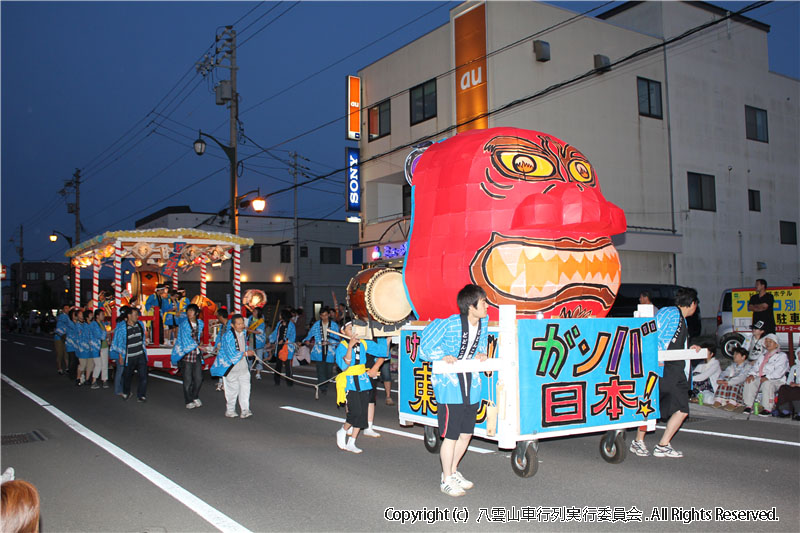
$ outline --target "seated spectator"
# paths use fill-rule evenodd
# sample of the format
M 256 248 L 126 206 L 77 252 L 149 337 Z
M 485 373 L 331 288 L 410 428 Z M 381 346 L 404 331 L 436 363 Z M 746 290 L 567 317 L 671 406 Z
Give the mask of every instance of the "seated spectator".
M 752 332 L 751 337 L 744 341 L 743 347 L 748 351 L 748 357 L 750 361 L 755 361 L 766 351 L 763 343 L 764 331 L 764 321 L 758 321 L 751 326 Z
M 728 411 L 733 411 L 742 412 L 745 407 L 743 400 L 743 394 L 744 382 L 751 369 L 752 365 L 748 360 L 748 351 L 741 347 L 734 348 L 734 361 L 719 377 L 715 394 L 715 402 L 713 407 L 718 408 L 722 408 Z
M 789 371 L 787 383 L 779 388 L 776 403 L 777 407 L 772 414 L 783 418 L 791 416 L 794 412 L 794 420 L 800 421 L 800 348 L 796 353 L 796 362 Z
M 0 486 L 2 513 L 2 533 L 35 533 L 39 532 L 40 510 L 40 501 L 38 491 L 31 483 L 21 480 L 4 481 Z
M 705 363 L 698 364 L 693 373 L 693 381 L 692 398 L 689 400 L 694 403 L 698 403 L 698 397 L 702 392 L 704 404 L 713 404 L 717 386 L 717 381 L 721 371 L 720 363 L 715 357 L 715 346 L 709 342 L 701 346 L 709 352 Z
M 743 396 L 746 407 L 744 412 L 751 413 L 756 398 L 759 390 L 762 395 L 760 416 L 769 416 L 774 407 L 774 399 L 777 389 L 785 383 L 785 375 L 789 369 L 788 358 L 786 354 L 780 351 L 777 336 L 771 333 L 764 337 L 764 346 L 766 350 L 755 363 L 745 381 Z

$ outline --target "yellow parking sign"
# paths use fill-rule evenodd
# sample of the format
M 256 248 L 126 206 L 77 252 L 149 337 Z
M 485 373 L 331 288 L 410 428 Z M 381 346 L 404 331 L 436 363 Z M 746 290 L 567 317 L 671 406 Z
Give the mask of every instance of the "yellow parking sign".
M 773 295 L 774 301 L 773 310 L 777 332 L 800 332 L 800 287 L 774 287 L 766 291 Z M 735 331 L 749 330 L 752 321 L 752 312 L 747 309 L 750 297 L 757 292 L 752 289 L 738 289 L 732 291 L 732 302 L 733 324 Z

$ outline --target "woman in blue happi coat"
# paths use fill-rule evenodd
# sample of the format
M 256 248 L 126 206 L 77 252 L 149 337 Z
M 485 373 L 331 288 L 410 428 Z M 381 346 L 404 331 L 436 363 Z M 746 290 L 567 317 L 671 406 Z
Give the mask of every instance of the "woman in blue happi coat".
M 101 367 L 101 360 L 102 356 L 101 351 L 103 342 L 107 337 L 107 333 L 104 322 L 105 318 L 105 309 L 99 308 L 93 312 L 93 319 L 89 324 L 87 340 L 89 344 L 91 355 L 93 362 L 93 367 L 96 371 L 92 373 L 92 383 L 91 388 L 95 389 L 100 387 L 96 380 L 100 375 L 100 370 L 96 370 Z
M 79 310 L 76 314 L 77 348 L 76 355 L 78 359 L 78 369 L 76 379 L 76 385 L 81 386 L 90 379 L 91 374 L 93 370 L 93 357 L 90 340 L 90 325 L 86 319 L 92 315 L 91 311 L 83 311 Z
M 264 356 L 267 339 L 265 321 L 263 317 L 263 312 L 262 308 L 254 307 L 251 315 L 247 320 L 247 331 L 249 339 L 248 344 L 253 347 L 259 359 L 263 360 Z M 256 366 L 257 371 L 256 376 L 256 380 L 261 380 L 261 372 L 264 366 L 259 362 Z
M 204 324 L 202 320 L 198 318 L 200 308 L 195 304 L 190 304 L 185 308 L 186 316 L 179 319 L 177 339 L 171 353 L 171 362 L 173 366 L 178 366 L 181 370 L 183 381 L 183 389 L 186 408 L 191 409 L 199 407 L 203 404 L 199 398 L 199 393 L 202 383 L 203 356 L 200 349 L 200 345 Z
M 78 364 L 77 353 L 79 348 L 80 332 L 77 315 L 81 312 L 78 308 L 74 308 L 69 311 L 68 318 L 65 324 L 65 334 L 66 338 L 65 345 L 67 354 L 68 366 L 67 372 L 69 377 L 73 379 L 77 379 L 77 372 Z
M 274 379 L 275 385 L 279 385 L 281 380 L 280 373 L 284 371 L 287 379 L 287 386 L 292 386 L 292 361 L 294 356 L 296 335 L 295 325 L 291 320 L 292 317 L 290 309 L 283 309 L 281 312 L 281 319 L 277 326 L 268 339 L 275 349 L 276 363 L 276 371 L 274 375 Z M 286 346 L 286 361 L 281 358 L 281 351 Z

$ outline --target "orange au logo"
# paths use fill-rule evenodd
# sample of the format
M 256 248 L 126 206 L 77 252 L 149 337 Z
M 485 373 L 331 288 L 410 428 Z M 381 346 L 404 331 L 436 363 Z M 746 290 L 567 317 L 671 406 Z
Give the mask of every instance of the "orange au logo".
M 348 90 L 348 104 L 347 135 L 347 139 L 352 140 L 360 140 L 360 116 L 361 100 L 360 89 L 361 81 L 359 77 L 353 76 L 348 76 L 347 86 Z
M 467 11 L 459 14 L 453 19 L 454 29 L 454 40 L 456 75 L 456 117 L 458 125 L 457 132 L 475 129 L 488 129 L 488 118 L 484 116 L 488 109 L 488 102 L 486 76 L 486 23 L 485 2 Z

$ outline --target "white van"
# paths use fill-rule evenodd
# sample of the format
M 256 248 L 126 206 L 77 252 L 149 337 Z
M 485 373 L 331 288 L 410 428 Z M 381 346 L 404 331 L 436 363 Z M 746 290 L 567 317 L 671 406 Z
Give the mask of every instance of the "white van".
M 732 289 L 726 289 L 722 294 L 718 308 L 717 319 L 716 340 L 720 352 L 727 357 L 732 359 L 733 355 L 733 350 L 738 347 L 751 336 L 749 328 L 752 321 L 750 317 L 737 319 L 736 329 L 740 331 L 734 331 L 734 324 L 732 310 Z M 777 333 L 781 349 L 788 354 L 789 346 L 789 340 L 788 333 Z M 794 332 L 793 337 L 795 351 L 800 347 L 800 334 Z M 744 332 L 740 330 L 747 328 Z

